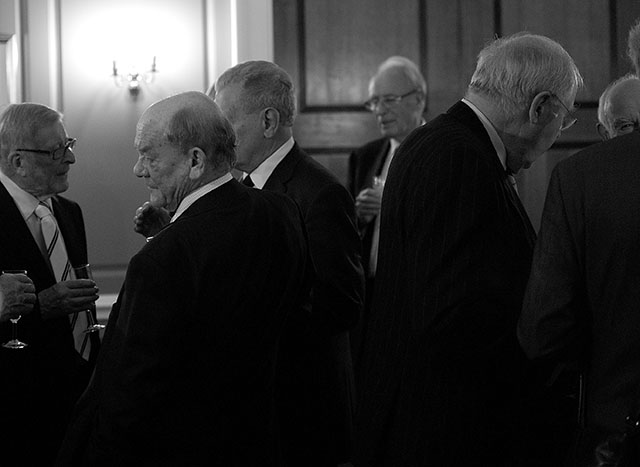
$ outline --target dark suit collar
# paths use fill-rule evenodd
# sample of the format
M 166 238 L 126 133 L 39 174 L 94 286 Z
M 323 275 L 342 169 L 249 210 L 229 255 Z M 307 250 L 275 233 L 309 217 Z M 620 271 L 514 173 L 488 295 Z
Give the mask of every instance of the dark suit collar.
M 483 149 L 479 152 L 486 155 L 488 161 L 495 167 L 502 186 L 509 197 L 511 203 L 518 213 L 526 230 L 528 240 L 531 245 L 535 240 L 535 231 L 532 226 L 527 212 L 523 205 L 519 196 L 508 179 L 507 173 L 499 159 L 495 149 L 487 132 L 479 118 L 471 108 L 463 102 L 459 101 L 448 110 L 447 114 L 456 119 L 466 126 L 475 137 Z
M 296 167 L 306 155 L 298 145 L 296 142 L 293 147 L 285 157 L 275 168 L 265 184 L 263 188 L 266 189 L 282 192 L 286 191 L 286 185 L 292 178 Z
M 245 186 L 233 178 L 232 179 L 215 188 L 199 198 L 190 205 L 174 222 L 178 222 L 182 219 L 192 217 L 213 209 L 226 208 L 231 205 L 235 204 L 242 193 L 254 189 Z

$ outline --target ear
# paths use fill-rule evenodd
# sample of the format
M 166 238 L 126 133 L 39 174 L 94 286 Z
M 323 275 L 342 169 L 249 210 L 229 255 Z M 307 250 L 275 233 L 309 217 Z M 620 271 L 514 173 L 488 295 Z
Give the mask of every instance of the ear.
M 13 171 L 22 175 L 23 175 L 25 170 L 26 170 L 25 159 L 22 154 L 23 153 L 17 152 L 11 152 L 7 157 L 7 161 L 12 170 Z
M 263 133 L 265 138 L 273 138 L 279 128 L 280 118 L 279 112 L 275 109 L 270 107 L 263 110 L 260 116 L 263 129 Z
M 189 178 L 193 180 L 200 178 L 203 174 L 205 170 L 207 164 L 206 155 L 202 149 L 195 147 L 188 151 L 188 156 L 190 160 L 191 166 L 189 174 Z
M 597 131 L 600 137 L 603 141 L 610 139 L 610 137 L 609 133 L 605 127 L 602 123 L 598 122 L 596 126 Z
M 529 122 L 536 125 L 545 126 L 552 120 L 558 116 L 554 106 L 552 94 L 548 91 L 544 91 L 537 94 L 533 99 L 529 109 Z

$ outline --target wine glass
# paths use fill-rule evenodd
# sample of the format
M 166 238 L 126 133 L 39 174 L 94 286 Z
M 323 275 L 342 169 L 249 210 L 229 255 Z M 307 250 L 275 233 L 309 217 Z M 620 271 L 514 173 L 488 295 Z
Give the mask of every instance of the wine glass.
M 106 325 L 98 324 L 94 318 L 95 304 L 96 303 L 92 304 L 90 309 L 85 311 L 87 317 L 88 323 L 88 327 L 83 331 L 86 333 L 96 332 L 101 330 L 105 328 Z M 77 266 L 72 268 L 76 279 L 89 279 L 93 280 L 93 278 L 90 265 L 88 264 Z
M 9 349 L 23 349 L 29 345 L 21 341 L 17 338 L 18 322 L 21 317 L 20 315 L 16 318 L 11 318 L 10 320 L 12 324 L 12 339 L 2 344 L 3 347 Z M 22 274 L 27 275 L 27 270 L 3 270 L 1 274 Z

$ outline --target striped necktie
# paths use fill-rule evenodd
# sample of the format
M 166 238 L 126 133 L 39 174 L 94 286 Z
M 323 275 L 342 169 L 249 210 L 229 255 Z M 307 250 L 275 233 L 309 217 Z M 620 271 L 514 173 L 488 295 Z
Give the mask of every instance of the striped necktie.
M 56 220 L 47 204 L 41 201 L 35 210 L 35 215 L 39 218 L 42 233 L 45 244 L 49 262 L 57 282 L 68 281 L 71 270 L 71 265 L 69 261 L 63 238 L 60 233 Z M 90 349 L 90 339 L 88 339 L 88 334 L 84 332 L 88 325 L 88 321 L 84 313 L 71 313 L 69 317 L 74 337 L 74 343 L 76 350 L 80 353 L 82 357 L 88 360 Z
M 42 201 L 34 211 L 40 220 L 41 229 L 45 243 L 49 262 L 56 279 L 59 282 L 67 280 L 71 269 L 63 239 L 62 238 L 56 221 L 49 207 Z

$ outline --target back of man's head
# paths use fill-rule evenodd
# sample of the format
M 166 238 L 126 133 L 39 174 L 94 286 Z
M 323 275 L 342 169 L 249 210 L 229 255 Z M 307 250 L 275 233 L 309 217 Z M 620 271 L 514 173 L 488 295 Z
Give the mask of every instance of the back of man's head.
M 270 107 L 276 109 L 280 115 L 280 125 L 287 127 L 292 127 L 295 119 L 296 109 L 295 89 L 291 78 L 287 72 L 276 64 L 266 61 L 248 61 L 239 64 L 225 71 L 218 79 L 208 93 L 210 97 L 215 97 L 215 93 L 228 86 L 238 85 L 242 89 L 240 106 L 248 113 Z
M 640 126 L 640 78 L 633 74 L 628 74 L 612 82 L 605 89 L 599 99 L 597 132 L 603 140 L 610 139 L 632 131 Z
M 143 118 L 157 120 L 162 128 L 162 136 L 168 143 L 180 148 L 185 155 L 191 148 L 198 147 L 204 152 L 213 169 L 224 172 L 231 169 L 235 162 L 235 134 L 230 124 L 213 100 L 202 92 L 189 91 L 169 97 L 155 103 L 147 109 Z
M 501 110 L 507 119 L 517 118 L 528 109 L 534 97 L 540 92 L 547 91 L 562 96 L 578 89 L 582 86 L 582 78 L 573 60 L 560 44 L 547 37 L 525 33 L 519 33 L 511 36 L 497 39 L 484 48 L 479 54 L 476 68 L 469 85 L 469 91 L 483 95 Z

